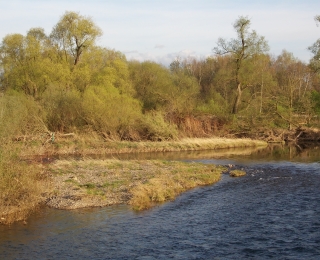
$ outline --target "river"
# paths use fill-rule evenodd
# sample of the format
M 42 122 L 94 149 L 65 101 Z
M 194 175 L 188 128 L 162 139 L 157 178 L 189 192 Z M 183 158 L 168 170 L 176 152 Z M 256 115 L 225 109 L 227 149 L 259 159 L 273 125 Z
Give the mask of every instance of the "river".
M 241 155 L 237 150 L 221 154 L 206 152 L 165 154 L 165 158 L 192 161 L 198 161 L 208 164 L 233 164 L 238 168 L 243 168 L 248 174 L 243 178 L 232 178 L 224 174 L 222 180 L 215 185 L 197 188 L 180 196 L 174 201 L 162 204 L 150 210 L 138 213 L 130 210 L 126 205 L 122 205 L 103 208 L 87 209 L 68 211 L 45 208 L 33 215 L 28 221 L 27 226 L 17 222 L 9 227 L 0 226 L 0 259 L 272 259 L 320 259 L 320 147 L 307 149 L 280 147 L 269 148 Z M 148 157 L 161 156 L 148 154 Z

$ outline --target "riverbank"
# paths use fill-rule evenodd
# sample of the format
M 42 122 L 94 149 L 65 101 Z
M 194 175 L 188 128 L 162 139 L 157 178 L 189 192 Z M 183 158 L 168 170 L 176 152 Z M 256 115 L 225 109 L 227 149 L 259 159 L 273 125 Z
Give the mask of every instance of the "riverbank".
M 172 152 L 187 151 L 210 150 L 233 148 L 258 147 L 267 146 L 267 142 L 265 141 L 246 138 L 186 138 L 178 140 L 155 142 L 147 141 L 136 142 L 126 141 L 104 141 L 94 136 L 90 137 L 86 136 L 84 139 L 82 136 L 74 135 L 65 136 L 56 134 L 54 139 L 47 142 L 42 145 L 36 144 L 25 147 L 21 154 L 23 157 L 42 156 L 73 155 L 78 155 L 82 156 L 91 155 L 116 154 L 131 153 L 156 152 Z
M 108 160 L 97 160 L 85 159 L 87 154 L 96 154 L 161 151 L 211 150 L 225 148 L 267 146 L 266 142 L 248 139 L 235 139 L 214 138 L 210 139 L 188 139 L 172 142 L 108 142 L 98 147 L 89 145 L 76 152 L 71 153 L 70 146 L 66 148 L 58 138 L 55 143 L 47 144 L 38 154 L 33 150 L 29 148 L 21 152 L 21 158 L 30 158 L 26 160 L 16 160 L 8 164 L 7 171 L 11 175 L 5 181 L 3 177 L 0 181 L 3 188 L 0 192 L 0 222 L 6 224 L 27 219 L 28 215 L 41 205 L 47 205 L 51 207 L 62 209 L 72 209 L 86 207 L 106 206 L 116 204 L 127 203 L 137 210 L 147 209 L 157 203 L 173 199 L 180 193 L 197 186 L 211 184 L 219 180 L 220 176 L 224 169 L 220 167 L 186 163 L 151 160 L 130 161 Z M 82 160 L 61 160 L 51 161 L 50 156 L 55 154 L 82 154 Z M 34 159 L 39 157 L 46 159 L 45 161 Z M 47 150 L 54 147 L 54 150 Z

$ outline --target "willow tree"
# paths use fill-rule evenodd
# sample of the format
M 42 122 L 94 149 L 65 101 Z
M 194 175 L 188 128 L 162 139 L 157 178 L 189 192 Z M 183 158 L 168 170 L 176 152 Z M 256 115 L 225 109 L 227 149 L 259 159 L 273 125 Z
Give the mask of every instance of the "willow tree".
M 269 49 L 268 45 L 264 37 L 257 34 L 254 30 L 250 31 L 250 27 L 251 21 L 247 17 L 241 16 L 235 21 L 233 26 L 237 34 L 237 38 L 232 39 L 228 41 L 222 38 L 218 38 L 217 46 L 213 50 L 215 54 L 220 55 L 231 55 L 233 62 L 235 66 L 234 73 L 234 78 L 236 85 L 236 97 L 233 106 L 232 111 L 233 115 L 237 113 L 241 100 L 242 93 L 244 89 L 248 88 L 251 84 L 243 84 L 243 76 L 241 76 L 241 71 L 243 67 L 246 60 L 249 60 L 258 54 L 266 53 Z
M 33 28 L 28 31 L 26 36 L 19 34 L 10 34 L 4 37 L 0 45 L 0 64 L 2 72 L 1 75 L 1 84 L 4 89 L 14 89 L 37 98 L 43 93 L 48 86 L 61 80 L 63 72 L 56 63 L 54 58 L 55 54 L 53 51 L 48 38 L 45 34 L 43 28 Z
M 97 38 L 102 35 L 101 29 L 93 22 L 91 18 L 82 16 L 78 13 L 74 12 L 66 12 L 59 21 L 54 28 L 50 36 L 54 44 L 56 44 L 57 48 L 63 52 L 67 60 L 72 57 L 74 65 L 77 65 L 84 50 L 85 50 L 94 45 Z

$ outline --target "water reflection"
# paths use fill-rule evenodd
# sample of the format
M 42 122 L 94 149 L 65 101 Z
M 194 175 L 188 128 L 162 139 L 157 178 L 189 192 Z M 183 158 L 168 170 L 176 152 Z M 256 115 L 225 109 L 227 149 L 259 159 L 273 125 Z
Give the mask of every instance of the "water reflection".
M 312 144 L 305 146 L 300 146 L 277 144 L 270 144 L 266 147 L 252 147 L 240 148 L 218 149 L 213 150 L 191 151 L 169 152 L 147 152 L 139 153 L 117 154 L 98 155 L 74 156 L 58 156 L 54 159 L 84 159 L 88 158 L 101 159 L 108 159 L 133 160 L 133 159 L 140 160 L 149 160 L 153 159 L 168 160 L 180 160 L 203 159 L 245 159 L 263 161 L 279 161 L 283 160 L 290 161 L 311 162 L 317 160 L 319 161 L 320 155 L 320 147 Z
M 27 225 L 25 225 L 21 222 L 15 223 L 10 226 L 6 226 L 0 225 L 0 246 L 6 242 L 10 242 L 14 237 L 15 243 L 23 244 L 27 244 L 31 241 L 46 239 L 49 236 L 54 236 L 70 232 L 74 232 L 76 234 L 84 228 L 89 227 L 93 228 L 94 226 L 106 221 L 112 221 L 115 219 L 119 220 L 125 215 L 130 213 L 129 207 L 125 205 L 110 206 L 112 207 L 97 208 L 79 209 L 70 211 L 47 208 L 42 208 L 31 216 L 28 221 Z

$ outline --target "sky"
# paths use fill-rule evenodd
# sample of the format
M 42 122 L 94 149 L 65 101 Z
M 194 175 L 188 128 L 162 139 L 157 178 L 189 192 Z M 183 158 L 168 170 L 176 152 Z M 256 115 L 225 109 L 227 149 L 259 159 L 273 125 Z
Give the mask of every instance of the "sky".
M 19 33 L 25 35 L 28 30 L 35 27 L 42 27 L 48 35 L 66 11 L 78 12 L 84 16 L 92 18 L 96 25 L 101 28 L 103 35 L 98 40 L 97 45 L 119 51 L 125 54 L 128 60 L 136 59 L 140 61 L 151 60 L 168 66 L 175 58 L 195 57 L 201 59 L 214 54 L 212 50 L 217 44 L 218 38 L 232 39 L 237 37 L 232 23 L 240 16 L 247 16 L 251 21 L 251 28 L 266 39 L 270 48 L 269 53 L 275 56 L 279 55 L 284 50 L 291 52 L 297 58 L 307 63 L 313 55 L 306 49 L 320 38 L 320 25 L 318 28 L 314 19 L 315 15 L 320 15 L 320 0 L 89 0 L 0 0 L 0 34 L 1 40 L 8 34 Z

